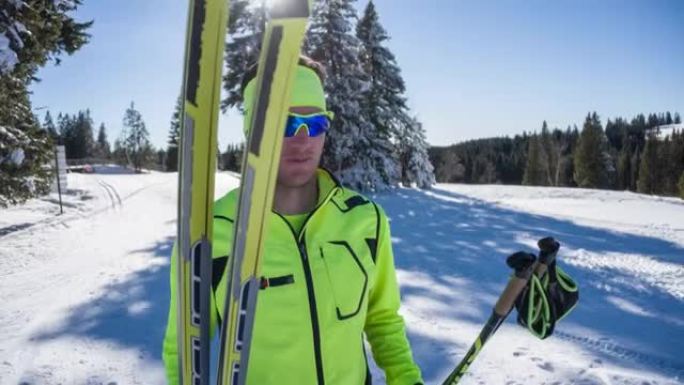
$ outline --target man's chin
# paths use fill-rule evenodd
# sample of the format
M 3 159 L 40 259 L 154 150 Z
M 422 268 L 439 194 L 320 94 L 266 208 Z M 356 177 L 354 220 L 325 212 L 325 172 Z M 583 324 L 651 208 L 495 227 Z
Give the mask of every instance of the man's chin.
M 289 170 L 281 170 L 278 177 L 278 184 L 290 188 L 295 188 L 302 187 L 306 185 L 314 178 L 316 174 L 316 168 L 311 169 L 307 167 L 308 168 L 296 168 Z

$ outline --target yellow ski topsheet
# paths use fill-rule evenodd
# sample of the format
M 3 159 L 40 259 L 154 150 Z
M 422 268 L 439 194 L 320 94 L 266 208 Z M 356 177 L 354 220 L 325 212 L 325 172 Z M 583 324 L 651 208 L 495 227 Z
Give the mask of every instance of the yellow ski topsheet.
M 266 28 L 260 56 L 254 110 L 250 127 L 250 137 L 244 156 L 240 196 L 231 261 L 229 294 L 226 298 L 225 310 L 221 330 L 221 353 L 219 359 L 219 384 L 245 385 L 254 313 L 258 291 L 263 244 L 266 236 L 267 219 L 271 212 L 275 185 L 291 92 L 309 12 L 310 0 L 279 0 L 270 10 L 271 18 Z
M 187 29 L 183 84 L 183 97 L 179 175 L 179 188 L 177 284 L 178 290 L 178 340 L 180 384 L 205 385 L 209 384 L 210 330 L 211 251 L 214 191 L 214 182 L 216 162 L 218 115 L 220 100 L 221 76 L 228 10 L 227 0 L 190 0 Z

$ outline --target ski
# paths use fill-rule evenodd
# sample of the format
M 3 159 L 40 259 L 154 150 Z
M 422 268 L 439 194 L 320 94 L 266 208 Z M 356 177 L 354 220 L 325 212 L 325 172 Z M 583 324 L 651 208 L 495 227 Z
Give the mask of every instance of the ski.
M 183 94 L 179 165 L 177 256 L 176 260 L 177 278 L 177 323 L 179 362 L 179 384 L 208 385 L 210 376 L 210 306 L 213 208 L 216 161 L 218 116 L 220 97 L 221 74 L 228 12 L 227 0 L 190 0 L 187 27 L 182 96 Z
M 271 211 L 278 167 L 293 80 L 295 75 L 312 0 L 280 0 L 272 5 L 261 48 L 256 83 L 255 104 L 253 108 L 252 120 L 249 124 L 249 138 L 244 154 L 237 216 L 234 228 L 234 237 L 228 274 L 228 289 L 221 328 L 221 343 L 219 359 L 218 385 L 244 385 L 246 381 L 251 337 L 257 298 L 264 240 Z

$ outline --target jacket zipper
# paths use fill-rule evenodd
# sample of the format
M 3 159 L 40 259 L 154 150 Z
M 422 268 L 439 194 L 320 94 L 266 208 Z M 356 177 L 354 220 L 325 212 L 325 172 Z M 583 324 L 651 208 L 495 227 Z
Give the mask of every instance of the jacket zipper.
M 318 385 L 325 385 L 323 369 L 321 349 L 320 338 L 320 329 L 317 314 L 317 307 L 316 303 L 312 277 L 306 249 L 306 244 L 304 231 L 300 234 L 301 243 L 295 231 L 287 220 L 280 214 L 274 211 L 285 223 L 289 228 L 297 245 L 304 272 L 307 290 L 312 330 L 317 381 Z
M 325 383 L 323 368 L 320 338 L 320 331 L 313 281 L 306 246 L 305 230 L 309 220 L 319 208 L 329 201 L 332 196 L 337 192 L 337 188 L 333 188 L 327 195 L 323 202 L 315 207 L 314 209 L 306 219 L 301 229 L 301 233 L 298 236 L 294 229 L 286 219 L 281 214 L 274 211 L 287 225 L 290 229 L 298 248 L 302 263 L 306 282 L 312 329 L 317 381 L 318 385 L 324 385 Z
M 306 280 L 312 328 L 317 379 L 318 385 L 324 385 L 324 379 L 322 358 L 321 349 L 319 324 L 317 314 L 317 308 L 310 266 L 306 249 L 304 234 L 302 234 L 302 242 L 298 244 L 304 270 Z

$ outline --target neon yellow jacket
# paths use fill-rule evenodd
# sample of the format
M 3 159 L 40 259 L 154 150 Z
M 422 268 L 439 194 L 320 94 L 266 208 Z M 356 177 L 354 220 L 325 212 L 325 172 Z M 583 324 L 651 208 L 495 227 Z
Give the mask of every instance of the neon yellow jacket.
M 249 362 L 247 385 L 260 385 L 354 385 L 371 384 L 363 341 L 364 331 L 376 362 L 385 372 L 388 385 L 413 385 L 422 383 L 420 370 L 413 360 L 402 317 L 398 313 L 400 302 L 387 217 L 381 208 L 361 195 L 343 187 L 326 170 L 318 169 L 319 203 L 304 224 L 299 235 L 278 212 L 271 215 L 262 268 L 262 289 L 258 295 Z M 232 244 L 233 228 L 238 192 L 233 190 L 215 203 L 213 249 L 214 269 L 212 308 L 216 308 L 216 314 L 212 314 L 212 334 L 216 329 L 217 319 L 222 316 L 226 293 L 225 271 Z M 163 356 L 170 385 L 178 385 L 178 365 L 176 323 L 176 253 L 174 248 L 171 264 L 171 300 L 167 327 L 163 345 Z

